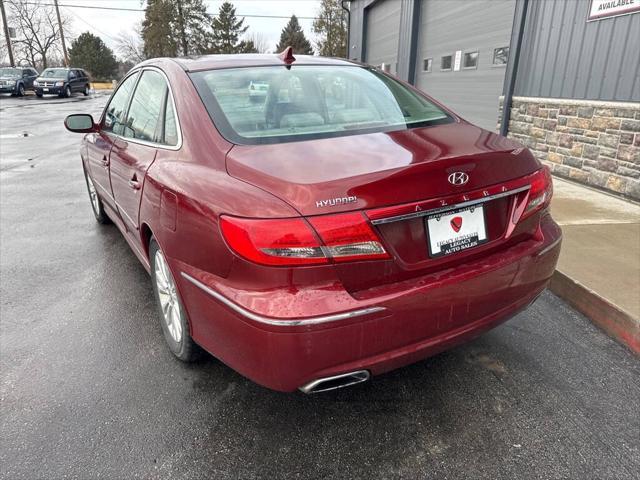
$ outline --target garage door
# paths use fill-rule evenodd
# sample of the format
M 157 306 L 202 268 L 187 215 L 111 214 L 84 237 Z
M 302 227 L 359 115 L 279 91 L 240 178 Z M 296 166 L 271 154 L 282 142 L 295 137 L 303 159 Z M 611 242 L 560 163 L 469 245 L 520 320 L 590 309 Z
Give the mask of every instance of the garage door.
M 366 32 L 365 36 L 366 42 L 365 53 L 366 63 L 376 66 L 380 66 L 385 63 L 386 70 L 395 74 L 397 70 L 397 61 L 401 6 L 402 2 L 399 0 L 379 0 L 366 9 Z
M 502 93 L 503 84 L 516 0 L 422 0 L 421 7 L 416 72 L 416 85 L 469 121 L 492 131 L 496 129 L 499 97 Z

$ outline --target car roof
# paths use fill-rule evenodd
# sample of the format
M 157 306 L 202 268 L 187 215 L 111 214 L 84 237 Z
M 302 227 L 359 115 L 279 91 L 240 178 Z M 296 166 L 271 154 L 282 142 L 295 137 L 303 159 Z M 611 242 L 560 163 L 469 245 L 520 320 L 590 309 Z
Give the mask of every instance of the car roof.
M 217 54 L 215 55 L 208 55 L 176 58 L 170 59 L 175 62 L 184 70 L 188 72 L 239 67 L 264 66 L 277 66 L 288 65 L 279 54 Z M 294 52 L 295 60 L 291 65 L 349 65 L 347 66 L 360 65 L 357 63 L 344 59 L 306 55 L 296 55 Z M 141 66 L 154 64 L 154 60 L 161 60 L 159 59 L 152 59 L 142 63 Z

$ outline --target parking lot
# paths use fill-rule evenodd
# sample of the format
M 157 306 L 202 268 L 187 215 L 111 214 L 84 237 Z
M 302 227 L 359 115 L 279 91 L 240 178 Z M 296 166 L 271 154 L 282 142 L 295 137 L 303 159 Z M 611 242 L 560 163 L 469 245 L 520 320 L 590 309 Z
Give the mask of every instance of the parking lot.
M 64 131 L 62 120 L 70 113 L 92 113 L 96 119 L 108 97 L 100 94 L 72 99 L 0 98 L 0 324 L 1 420 L 0 462 L 5 479 L 67 478 L 492 478 L 637 478 L 640 467 L 640 361 L 549 292 L 545 294 L 528 310 L 469 344 L 349 389 L 311 396 L 277 393 L 253 384 L 211 357 L 189 366 L 176 361 L 164 344 L 147 275 L 115 226 L 100 226 L 93 220 L 77 148 L 81 137 Z

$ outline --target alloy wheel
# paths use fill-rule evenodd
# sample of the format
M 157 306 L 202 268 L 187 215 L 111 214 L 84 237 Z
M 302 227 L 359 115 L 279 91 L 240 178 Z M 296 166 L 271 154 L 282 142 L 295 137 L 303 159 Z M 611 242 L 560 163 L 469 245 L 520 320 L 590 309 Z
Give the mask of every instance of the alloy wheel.
M 158 249 L 155 254 L 154 261 L 154 275 L 163 318 L 170 335 L 175 342 L 180 342 L 182 339 L 183 331 L 181 313 L 176 286 L 162 251 Z

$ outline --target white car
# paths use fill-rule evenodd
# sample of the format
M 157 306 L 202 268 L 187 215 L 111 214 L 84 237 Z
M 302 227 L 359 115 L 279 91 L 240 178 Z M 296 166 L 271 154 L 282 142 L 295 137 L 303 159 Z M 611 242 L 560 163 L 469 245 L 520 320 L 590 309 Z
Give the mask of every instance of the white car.
M 263 100 L 266 96 L 269 88 L 269 84 L 261 82 L 257 82 L 251 81 L 249 85 L 249 97 L 251 101 L 259 101 Z

